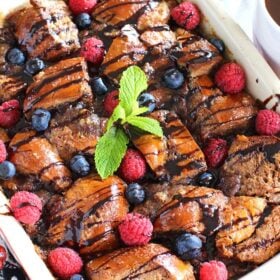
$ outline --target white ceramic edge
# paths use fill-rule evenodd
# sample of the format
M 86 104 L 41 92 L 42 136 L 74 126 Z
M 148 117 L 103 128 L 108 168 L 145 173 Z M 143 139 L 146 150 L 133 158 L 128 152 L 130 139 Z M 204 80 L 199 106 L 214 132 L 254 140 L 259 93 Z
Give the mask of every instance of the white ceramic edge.
M 258 52 L 249 39 L 239 26 L 228 16 L 218 1 L 219 0 L 191 0 L 198 5 L 207 19 L 204 25 L 205 30 L 209 32 L 215 32 L 225 43 L 235 59 L 238 62 L 245 68 L 248 80 L 248 91 L 256 98 L 263 101 L 270 96 L 276 93 L 280 93 L 280 82 L 276 75 Z M 18 222 L 12 217 L 6 215 L 9 211 L 8 207 L 8 202 L 4 195 L 0 192 L 0 234 L 6 241 L 11 251 L 25 270 L 30 280 L 52 280 L 54 279 L 47 268 L 45 264 L 36 252 L 34 247 L 29 237 Z M 280 261 L 280 253 L 278 255 L 255 270 L 242 278 L 242 280 L 263 280 L 269 276 L 269 280 L 275 280 L 279 279 L 277 272 Z M 0 3 L 0 14 L 5 14 L 12 9 L 20 6 L 28 0 L 11 0 L 7 3 Z M 269 102 L 268 107 L 272 104 Z

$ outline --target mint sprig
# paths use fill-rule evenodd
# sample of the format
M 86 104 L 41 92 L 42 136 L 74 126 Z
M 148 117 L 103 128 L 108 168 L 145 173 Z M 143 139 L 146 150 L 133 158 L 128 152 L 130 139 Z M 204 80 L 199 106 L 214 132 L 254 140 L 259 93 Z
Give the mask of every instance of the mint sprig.
M 128 124 L 131 126 L 139 128 L 144 131 L 155 135 L 159 137 L 163 137 L 163 132 L 159 122 L 156 120 L 148 117 L 140 116 L 142 114 L 148 111 L 148 107 L 139 107 L 139 104 L 137 100 L 140 94 L 148 88 L 148 82 L 145 74 L 138 66 L 131 66 L 125 71 L 124 71 L 120 82 L 119 97 L 119 105 L 116 107 L 107 124 L 107 131 L 99 140 L 97 144 L 94 158 L 97 171 L 103 180 L 104 179 L 114 174 L 114 173 L 119 167 L 127 149 L 127 144 L 129 143 L 129 139 L 122 126 Z

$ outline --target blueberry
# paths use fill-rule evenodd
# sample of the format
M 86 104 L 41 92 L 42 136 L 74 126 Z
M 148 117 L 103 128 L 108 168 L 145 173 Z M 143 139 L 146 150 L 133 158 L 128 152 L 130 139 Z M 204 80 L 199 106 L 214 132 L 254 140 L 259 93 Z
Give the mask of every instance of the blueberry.
M 215 46 L 219 51 L 219 52 L 223 53 L 225 50 L 225 45 L 223 41 L 217 38 L 212 38 L 208 40 L 210 41 L 209 42 Z
M 83 13 L 79 14 L 75 19 L 75 22 L 78 28 L 82 30 L 83 29 L 84 29 L 88 28 L 91 24 L 91 18 L 89 14 L 85 13 Z
M 127 188 L 126 187 L 125 195 L 129 203 L 133 205 L 137 205 L 143 203 L 145 199 L 146 193 L 144 188 L 140 185 L 136 183 L 131 183 L 133 184 L 129 184 Z
M 101 96 L 108 92 L 108 88 L 107 87 L 103 81 L 101 77 L 96 77 L 92 79 L 90 83 L 91 83 L 91 86 L 94 94 L 100 96 Z
M 197 181 L 198 185 L 203 186 L 214 186 L 217 180 L 216 175 L 213 173 L 209 171 L 203 173 L 198 176 Z
M 44 109 L 36 109 L 32 116 L 32 126 L 35 130 L 39 132 L 44 131 L 48 128 L 51 117 L 51 116 L 50 112 Z
M 71 276 L 70 280 L 84 280 L 83 276 L 79 274 L 73 274 L 75 275 Z
M 45 62 L 38 58 L 36 58 L 28 60 L 26 64 L 25 69 L 29 74 L 34 75 L 38 73 L 45 68 Z
M 90 165 L 83 155 L 77 155 L 73 157 L 70 162 L 70 166 L 71 170 L 77 174 L 77 175 L 84 176 L 88 175 L 90 171 Z
M 184 260 L 188 260 L 193 259 L 199 256 L 201 252 L 202 242 L 197 236 L 188 233 L 184 233 L 176 238 L 175 243 L 175 250 L 178 255 Z
M 4 161 L 4 162 L 0 164 L 0 179 L 5 180 L 12 178 L 16 173 L 16 169 L 13 163 L 12 163 L 8 161 Z
M 184 75 L 177 69 L 173 68 L 166 71 L 163 77 L 163 80 L 165 84 L 168 88 L 174 89 L 178 89 L 179 88 L 183 85 L 184 81 Z
M 20 49 L 16 48 L 12 48 L 7 52 L 6 59 L 9 62 L 13 64 L 20 65 L 24 64 L 25 60 L 25 56 L 23 52 Z
M 144 93 L 139 96 L 138 101 L 140 107 L 148 107 L 148 112 L 150 112 L 154 111 L 154 110 L 156 106 L 156 101 L 153 95 L 152 95 L 148 93 Z

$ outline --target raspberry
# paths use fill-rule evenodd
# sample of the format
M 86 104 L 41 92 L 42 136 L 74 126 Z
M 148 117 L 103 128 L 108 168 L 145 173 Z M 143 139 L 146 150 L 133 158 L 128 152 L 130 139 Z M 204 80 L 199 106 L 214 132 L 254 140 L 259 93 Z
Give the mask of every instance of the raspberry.
M 77 15 L 77 14 L 84 13 L 90 13 L 93 9 L 95 6 L 97 2 L 97 0 L 69 0 L 69 6 L 72 12 Z
M 119 99 L 118 98 L 119 94 L 118 89 L 107 94 L 104 100 L 104 108 L 108 115 L 111 115 L 119 103 Z
M 199 271 L 200 276 L 199 280 L 227 280 L 228 278 L 228 272 L 226 267 L 224 263 L 219 261 L 213 261 L 203 263 L 200 268 L 200 273 Z
M 42 210 L 42 203 L 40 198 L 35 194 L 25 191 L 20 191 L 13 195 L 10 201 L 10 206 L 15 218 L 19 221 L 25 224 L 29 224 L 32 225 L 36 223 L 40 218 Z
M 134 182 L 142 178 L 145 174 L 147 169 L 145 160 L 142 154 L 136 150 L 132 149 L 128 149 L 124 158 L 123 159 L 119 169 L 121 177 L 127 182 L 129 183 Z
M 9 100 L 11 101 L 4 102 L 0 107 L 0 127 L 6 128 L 10 128 L 16 124 L 19 120 L 20 116 L 20 106 L 18 101 L 16 100 Z
M 75 274 L 77 274 L 81 272 L 83 264 L 82 260 L 78 254 L 73 250 L 68 248 L 64 248 L 60 247 L 53 250 L 49 253 L 48 258 L 48 263 L 51 269 L 55 275 L 63 279 L 68 279 Z
M 131 246 L 145 245 L 149 242 L 152 236 L 153 228 L 151 221 L 147 218 L 137 213 L 129 213 L 118 227 L 121 239 L 126 245 Z
M 7 153 L 5 145 L 3 141 L 1 139 L 0 142 L 0 163 L 1 163 L 5 161 L 7 157 Z
M 271 110 L 264 109 L 266 110 L 264 110 L 259 111 L 259 112 L 256 119 L 256 131 L 261 135 L 274 135 L 280 133 L 280 114 L 277 113 Z
M 217 72 L 215 76 L 215 81 L 218 87 L 224 92 L 229 94 L 233 94 L 240 93 L 245 88 L 246 84 L 246 78 L 245 73 L 242 67 L 239 65 L 235 63 L 227 63 L 223 65 L 222 65 L 220 69 Z
M 6 249 L 2 246 L 0 246 L 0 270 L 1 270 L 3 269 L 7 259 L 7 254 Z
M 227 142 L 225 140 L 221 139 L 210 139 L 204 150 L 204 152 L 208 166 L 212 168 L 214 168 L 218 167 L 223 163 L 226 158 L 228 154 Z
M 183 27 L 188 30 L 192 30 L 196 28 L 200 23 L 201 19 L 200 12 L 197 6 L 194 4 L 190 2 L 184 2 L 172 9 L 171 14 L 172 17 L 175 22 L 179 25 Z
M 92 38 L 88 38 L 84 43 L 81 49 L 81 56 L 85 58 L 85 60 L 86 60 L 96 65 L 100 65 L 102 63 L 104 56 L 105 51 L 103 42 L 100 40 L 94 37 L 90 37 Z

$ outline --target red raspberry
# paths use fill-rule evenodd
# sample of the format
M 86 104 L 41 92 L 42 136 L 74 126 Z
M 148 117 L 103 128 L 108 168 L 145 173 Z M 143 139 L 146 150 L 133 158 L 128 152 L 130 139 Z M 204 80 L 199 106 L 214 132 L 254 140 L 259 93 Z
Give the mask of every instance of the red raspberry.
M 25 224 L 29 224 L 32 225 L 36 223 L 40 218 L 42 210 L 42 204 L 41 200 L 36 194 L 25 191 L 20 191 L 13 195 L 10 201 L 10 206 L 14 216 L 17 220 Z
M 280 114 L 277 113 L 271 110 L 264 109 L 266 110 L 264 110 L 259 111 L 259 112 L 256 119 L 256 131 L 261 135 L 274 135 L 280 133 Z
M 108 115 L 111 115 L 119 103 L 119 98 L 118 100 L 119 92 L 118 90 L 115 90 L 106 95 L 106 96 L 104 100 L 104 108 Z
M 7 157 L 7 153 L 5 145 L 3 141 L 1 139 L 0 142 L 0 163 L 1 163 L 5 161 Z
M 206 146 L 204 150 L 204 152 L 208 166 L 212 168 L 214 168 L 218 167 L 223 163 L 226 158 L 228 154 L 227 142 L 225 140 L 221 139 L 210 139 Z
M 69 0 L 69 6 L 72 12 L 77 15 L 77 14 L 84 13 L 90 13 L 93 9 L 95 6 L 97 2 L 97 0 Z
M 7 259 L 7 254 L 6 249 L 2 246 L 0 246 L 0 269 L 1 271 L 4 267 L 5 263 Z
M 105 52 L 104 45 L 102 41 L 94 37 L 90 37 L 92 38 L 88 38 L 84 43 L 81 49 L 81 56 L 85 58 L 88 61 L 96 65 L 100 65 L 102 63 L 104 56 Z
M 203 263 L 200 268 L 200 280 L 227 280 L 228 278 L 228 272 L 226 267 L 224 263 L 219 261 L 213 261 L 215 260 L 212 261 Z
M 127 182 L 129 183 L 134 182 L 140 179 L 145 175 L 147 167 L 146 164 L 145 160 L 143 156 L 139 151 L 132 149 L 128 149 L 124 158 L 123 159 L 119 169 L 121 177 Z
M 245 88 L 246 84 L 246 78 L 245 73 L 242 67 L 239 65 L 235 63 L 227 63 L 223 65 L 222 65 L 220 69 L 216 72 L 215 79 L 215 81 L 218 87 L 224 92 L 229 94 L 233 94 L 240 93 Z
M 184 2 L 172 9 L 171 14 L 172 17 L 175 22 L 179 25 L 183 27 L 188 30 L 192 30 L 196 28 L 200 23 L 201 19 L 200 12 L 197 6 L 194 4 L 190 2 Z
M 150 220 L 147 218 L 137 213 L 129 213 L 118 227 L 120 235 L 121 238 L 124 243 L 129 246 L 135 246 L 144 245 L 148 243 L 151 239 L 153 230 L 153 226 Z
M 16 124 L 19 120 L 20 116 L 20 106 L 18 101 L 16 100 L 9 100 L 11 101 L 4 102 L 0 107 L 0 127 L 6 128 L 10 128 Z
M 60 247 L 53 250 L 49 253 L 48 258 L 48 263 L 51 269 L 55 275 L 63 279 L 68 279 L 75 274 L 77 274 L 81 272 L 83 264 L 82 260 L 78 254 L 78 253 L 73 250 L 68 248 L 64 248 Z

